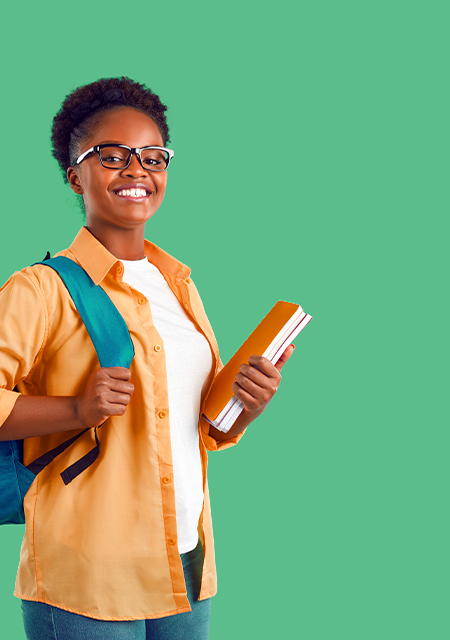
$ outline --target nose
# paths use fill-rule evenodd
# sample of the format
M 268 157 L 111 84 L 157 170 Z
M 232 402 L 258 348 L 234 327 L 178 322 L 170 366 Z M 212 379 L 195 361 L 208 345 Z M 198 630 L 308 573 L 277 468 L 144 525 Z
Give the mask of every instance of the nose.
M 128 167 L 124 168 L 123 171 L 125 176 L 130 177 L 144 176 L 147 177 L 149 173 L 144 169 L 140 163 L 136 153 L 133 153 Z

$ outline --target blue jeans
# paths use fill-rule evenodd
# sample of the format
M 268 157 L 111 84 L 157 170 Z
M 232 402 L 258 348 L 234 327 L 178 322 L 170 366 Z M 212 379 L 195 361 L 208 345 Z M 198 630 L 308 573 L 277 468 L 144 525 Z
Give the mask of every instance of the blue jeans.
M 211 599 L 197 601 L 200 590 L 203 562 L 203 551 L 200 541 L 195 550 L 181 555 L 189 602 L 192 611 L 156 619 L 127 621 L 102 621 L 63 610 L 45 603 L 22 600 L 22 609 L 25 632 L 28 640 L 207 640 L 209 633 Z

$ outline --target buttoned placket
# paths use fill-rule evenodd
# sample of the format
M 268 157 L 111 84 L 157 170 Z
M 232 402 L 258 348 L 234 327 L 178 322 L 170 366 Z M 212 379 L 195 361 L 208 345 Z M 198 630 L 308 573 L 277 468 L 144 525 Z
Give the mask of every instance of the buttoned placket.
M 158 446 L 158 455 L 161 493 L 163 505 L 166 540 L 166 546 L 172 578 L 179 593 L 186 592 L 183 570 L 177 546 L 178 540 L 176 518 L 175 495 L 175 488 L 173 480 L 173 470 L 169 415 L 168 396 L 161 397 L 156 375 L 154 379 L 155 418 Z M 167 379 L 164 347 L 162 339 L 154 325 L 149 301 L 142 293 L 123 281 L 124 267 L 120 264 L 116 268 L 115 277 L 128 291 L 134 302 L 139 319 L 149 341 L 149 348 L 148 352 L 153 354 L 151 358 L 153 363 L 152 369 L 164 370 L 164 374 Z M 181 606 L 190 608 L 188 600 L 182 596 L 178 596 Z M 183 302 L 177 294 L 178 292 L 171 287 L 175 295 L 184 308 Z
M 178 589 L 182 592 L 186 591 L 183 573 L 177 547 L 177 534 L 175 510 L 175 488 L 170 471 L 172 467 L 170 432 L 170 426 L 166 421 L 171 418 L 168 414 L 168 397 L 167 401 L 167 410 L 161 407 L 161 402 L 158 402 L 155 392 L 155 417 L 157 425 L 164 423 L 169 434 L 168 447 L 164 445 L 164 440 L 162 436 L 165 428 L 157 429 L 159 434 L 158 441 L 166 452 L 165 460 L 161 458 L 161 450 L 158 454 L 160 468 L 161 490 L 164 506 L 171 502 L 169 510 L 174 514 L 165 515 L 166 546 L 172 578 L 175 579 L 174 569 L 179 577 Z M 152 346 L 154 355 L 161 355 L 164 359 L 164 371 L 165 369 L 165 359 L 162 339 L 159 335 L 153 323 L 150 305 L 146 297 L 141 293 L 123 281 L 123 266 L 119 265 L 116 271 L 116 278 L 127 287 L 133 299 L 141 322 L 147 334 L 147 325 L 151 326 L 154 339 L 149 339 Z M 214 352 L 210 337 L 194 315 L 190 295 L 190 278 L 175 277 L 161 272 L 168 285 L 187 314 L 198 330 L 203 334 L 211 348 L 212 354 Z M 206 489 L 207 469 L 208 459 L 205 447 L 202 442 L 201 451 L 203 486 L 204 494 Z M 206 552 L 205 533 L 203 529 L 203 508 L 199 520 L 199 534 Z M 202 580 L 202 591 L 206 592 L 208 587 L 207 582 Z

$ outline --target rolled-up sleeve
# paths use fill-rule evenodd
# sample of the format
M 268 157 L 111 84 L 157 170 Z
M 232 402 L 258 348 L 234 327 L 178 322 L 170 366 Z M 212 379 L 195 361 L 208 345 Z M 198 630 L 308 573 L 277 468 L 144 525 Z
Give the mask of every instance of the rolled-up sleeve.
M 210 429 L 210 425 L 207 420 L 202 417 L 200 421 L 200 430 L 203 441 L 207 450 L 210 451 L 217 451 L 228 448 L 237 444 L 245 432 L 245 430 L 233 437 L 223 440 L 217 440 L 209 434 Z
M 13 391 L 14 387 L 28 376 L 40 359 L 45 342 L 48 330 L 47 310 L 44 298 L 37 281 L 33 282 L 32 277 L 22 272 L 15 272 L 0 290 L 0 428 L 11 412 L 20 393 Z
M 222 440 L 217 440 L 212 436 L 210 434 L 210 423 L 206 419 L 201 416 L 199 425 L 202 439 L 205 446 L 208 451 L 216 451 L 228 448 L 237 444 L 245 432 L 245 430 L 233 437 Z M 224 366 L 220 358 L 219 359 L 218 367 L 216 376 Z

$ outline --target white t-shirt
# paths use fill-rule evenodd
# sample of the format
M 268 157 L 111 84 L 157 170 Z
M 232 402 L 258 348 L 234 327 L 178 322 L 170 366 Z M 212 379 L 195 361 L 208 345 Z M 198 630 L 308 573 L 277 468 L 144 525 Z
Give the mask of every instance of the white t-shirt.
M 163 342 L 165 351 L 169 408 L 169 418 L 173 465 L 179 554 L 194 550 L 198 541 L 198 522 L 203 503 L 203 486 L 199 444 L 198 425 L 202 387 L 211 370 L 212 356 L 209 344 L 204 336 L 198 331 L 158 269 L 145 258 L 137 261 L 120 260 L 124 266 L 124 281 L 146 297 L 149 302 L 154 325 Z

